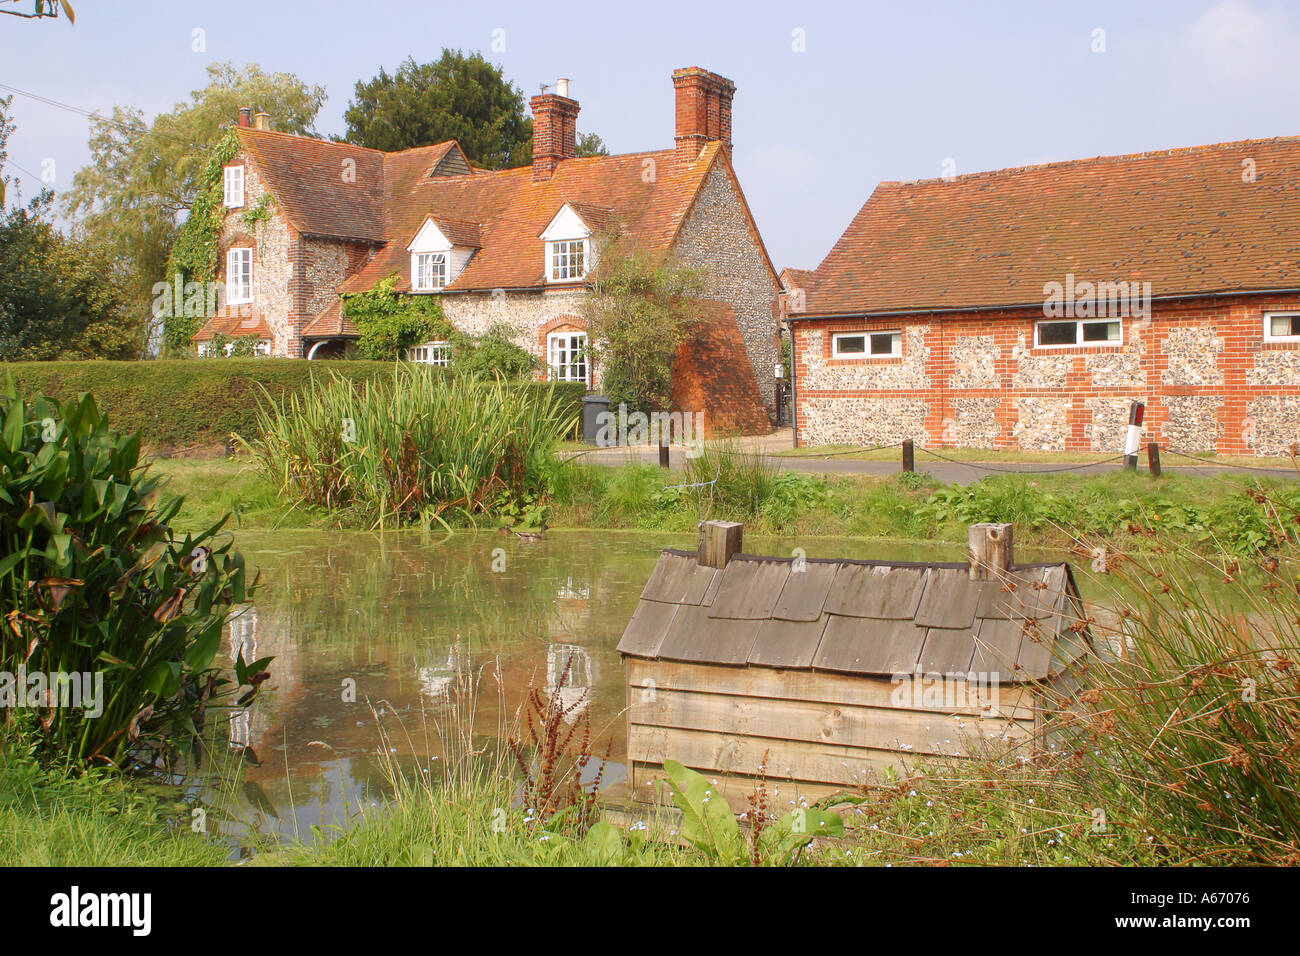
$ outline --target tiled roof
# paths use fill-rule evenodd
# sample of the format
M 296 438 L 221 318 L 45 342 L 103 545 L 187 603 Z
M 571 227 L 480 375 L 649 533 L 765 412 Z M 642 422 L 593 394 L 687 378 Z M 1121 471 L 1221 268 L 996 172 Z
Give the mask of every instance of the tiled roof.
M 392 197 L 404 195 L 414 182 L 431 174 L 460 147 L 452 141 L 390 154 L 348 144 L 271 131 L 236 128 L 243 152 L 252 158 L 269 185 L 281 212 L 297 230 L 308 235 L 381 242 L 386 239 L 385 214 Z
M 722 571 L 698 565 L 694 552 L 665 550 L 652 573 L 617 649 L 624 655 L 672 661 L 826 671 L 860 675 L 997 673 L 999 683 L 1021 683 L 1051 678 L 1088 650 L 1086 631 L 1070 629 L 1079 615 L 1078 594 L 1066 564 L 1018 566 L 989 581 L 971 581 L 968 564 L 917 564 L 807 559 L 803 570 L 794 572 L 792 559 L 737 554 Z
M 780 272 L 780 279 L 783 289 L 802 289 L 806 291 L 811 289 L 816 276 L 816 271 L 788 267 Z
M 870 313 L 1040 304 L 1048 281 L 1065 282 L 1066 273 L 1091 282 L 1150 281 L 1152 297 L 1300 287 L 1300 137 L 1284 137 L 1017 168 L 937 180 L 881 183 L 817 270 L 815 283 L 806 296 L 806 315 Z
M 253 311 L 251 305 L 226 306 L 207 321 L 195 335 L 195 341 L 207 341 L 218 335 L 233 338 L 248 336 L 256 336 L 260 338 L 271 338 L 270 329 L 262 313 Z
M 389 242 L 362 270 L 345 281 L 339 290 L 345 293 L 364 291 L 391 274 L 398 274 L 397 291 L 410 291 L 410 278 L 406 248 L 425 221 L 477 223 L 479 250 L 446 290 L 450 292 L 539 287 L 545 285 L 544 248 L 538 236 L 567 201 L 597 230 L 618 230 L 653 254 L 669 249 L 719 153 L 719 144 L 710 143 L 694 163 L 678 163 L 672 150 L 612 156 L 569 159 L 560 163 L 550 180 L 534 181 L 532 167 L 414 180 L 400 200 L 386 202 L 386 230 Z
M 304 329 L 301 335 L 303 339 L 346 337 L 357 337 L 359 334 L 354 324 L 342 314 L 341 299 L 335 299 L 315 318 Z

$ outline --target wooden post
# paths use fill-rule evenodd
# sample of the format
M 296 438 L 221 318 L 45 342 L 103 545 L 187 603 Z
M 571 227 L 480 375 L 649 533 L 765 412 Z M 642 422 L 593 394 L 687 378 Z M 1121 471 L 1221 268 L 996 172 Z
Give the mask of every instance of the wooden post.
M 725 568 L 732 557 L 741 550 L 743 533 L 742 523 L 711 520 L 701 523 L 697 559 L 699 565 L 718 569 Z
M 659 465 L 664 468 L 670 468 L 669 447 L 662 432 L 659 437 L 659 443 L 658 447 L 659 455 Z
M 1161 475 L 1161 467 L 1159 446 L 1157 442 L 1149 442 L 1147 448 L 1149 474 L 1154 478 L 1159 478 Z
M 1013 525 L 1009 523 L 978 523 L 970 526 L 968 530 L 969 573 L 972 580 L 987 580 L 1009 571 L 1014 561 L 1013 546 Z
M 908 473 L 914 472 L 914 444 L 912 439 L 905 439 L 902 444 L 902 452 L 903 456 L 902 463 L 902 468 L 903 472 Z

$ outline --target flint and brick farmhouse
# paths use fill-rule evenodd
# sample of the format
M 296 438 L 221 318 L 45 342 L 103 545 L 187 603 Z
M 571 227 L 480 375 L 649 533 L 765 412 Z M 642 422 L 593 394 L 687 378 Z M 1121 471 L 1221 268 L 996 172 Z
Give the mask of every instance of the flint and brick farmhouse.
M 243 110 L 236 128 L 241 152 L 227 165 L 219 274 L 226 292 L 222 306 L 195 337 L 200 351 L 237 337 L 251 338 L 265 354 L 309 358 L 337 357 L 358 333 L 342 309 L 342 295 L 365 292 L 392 275 L 399 294 L 440 296 L 444 314 L 453 327 L 473 336 L 505 325 L 513 341 L 543 360 L 549 377 L 599 386 L 600 370 L 590 362 L 580 306 L 602 242 L 615 235 L 657 256 L 671 255 L 706 276 L 700 327 L 677 356 L 673 404 L 682 411 L 704 411 L 707 430 L 767 431 L 775 399 L 779 283 L 732 167 L 731 115 L 735 85 L 719 75 L 694 67 L 674 71 L 676 132 L 673 148 L 624 155 L 577 158 L 575 124 L 580 104 L 568 96 L 568 80 L 531 100 L 534 130 L 532 165 L 498 172 L 474 168 L 455 141 L 392 153 L 271 131 L 269 117 Z M 409 359 L 437 364 L 454 363 L 449 344 L 429 341 L 412 348 Z M 265 209 L 262 220 L 249 224 L 249 208 Z
M 1059 163 L 914 182 L 881 183 L 816 271 L 785 270 L 785 310 L 792 332 L 796 426 L 798 444 L 915 442 L 938 446 L 1121 452 L 1131 401 L 1145 400 L 1147 438 L 1184 453 L 1283 454 L 1300 438 L 1300 137 L 1285 137 Z

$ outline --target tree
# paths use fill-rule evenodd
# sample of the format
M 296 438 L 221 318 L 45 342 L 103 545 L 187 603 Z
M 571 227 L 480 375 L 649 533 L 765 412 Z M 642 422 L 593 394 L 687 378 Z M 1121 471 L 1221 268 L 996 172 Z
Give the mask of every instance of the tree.
M 439 60 L 421 65 L 409 56 L 392 76 L 383 69 L 371 81 L 356 83 L 355 96 L 345 113 L 347 143 L 391 152 L 455 139 L 471 162 L 493 170 L 518 165 L 531 141 L 531 121 L 526 117 L 524 98 L 519 88 L 504 78 L 502 71 L 479 55 L 444 49 Z
M 108 258 L 99 246 L 65 237 L 48 220 L 54 194 L 45 189 L 24 206 L 19 202 L 0 218 L 0 361 L 81 357 L 130 358 L 137 352 L 136 330 L 122 320 L 122 308 Z M 0 167 L 7 157 L 7 140 L 16 127 L 7 119 L 11 98 L 0 98 Z
M 532 157 L 532 120 L 527 116 L 523 91 L 504 77 L 501 67 L 494 66 L 477 53 L 470 54 L 444 49 L 438 61 L 418 65 L 412 57 L 404 61 L 393 76 L 383 69 L 370 81 L 356 83 L 355 96 L 344 115 L 347 125 L 345 142 L 389 152 L 456 140 L 472 164 L 493 170 L 529 165 Z M 602 140 L 593 133 L 578 137 L 577 156 L 609 155 Z
M 601 369 L 604 390 L 612 405 L 626 404 L 630 410 L 649 412 L 667 410 L 671 400 L 673 368 L 678 350 L 699 318 L 695 302 L 705 286 L 703 274 L 670 258 L 656 258 L 622 241 L 606 243 L 590 283 L 590 292 L 579 309 L 587 325 L 590 357 Z
M 32 0 L 32 12 L 7 9 L 0 6 L 0 13 L 31 19 L 44 18 L 56 18 L 61 10 L 67 17 L 70 23 L 75 23 L 75 12 L 68 0 Z M 12 5 L 29 2 L 29 0 L 0 0 L 0 2 Z
M 209 85 L 191 93 L 190 100 L 148 122 L 140 110 L 115 106 L 111 115 L 91 121 L 91 164 L 78 171 L 65 201 L 65 212 L 76 220 L 77 235 L 96 246 L 113 250 L 115 270 L 123 286 L 125 306 L 142 323 L 149 317 L 153 284 L 168 280 L 164 270 L 180 223 L 202 187 L 209 148 L 222 137 L 242 106 L 269 113 L 277 130 L 310 135 L 327 92 L 320 86 L 309 86 L 293 74 L 266 74 L 255 63 L 240 69 L 229 63 L 208 65 Z

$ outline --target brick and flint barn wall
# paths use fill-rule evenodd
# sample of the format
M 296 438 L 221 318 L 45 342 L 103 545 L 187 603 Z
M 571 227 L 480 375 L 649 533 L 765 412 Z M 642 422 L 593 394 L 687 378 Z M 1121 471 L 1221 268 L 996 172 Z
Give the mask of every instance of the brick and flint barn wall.
M 733 310 L 764 403 L 773 414 L 775 403 L 774 367 L 779 358 L 775 338 L 778 328 L 774 310 L 779 288 L 767 266 L 766 259 L 752 232 L 739 197 L 722 165 L 716 163 L 680 233 L 675 250 L 685 264 L 699 269 L 707 275 L 708 290 L 705 297 L 726 302 Z
M 1300 344 L 1264 342 L 1264 312 L 1300 310 L 1300 296 L 1234 296 L 1152 304 L 1150 319 L 1124 318 L 1122 346 L 1033 349 L 1035 321 L 1044 319 L 1041 310 L 911 316 L 900 319 L 818 319 L 793 321 L 799 444 L 893 444 L 907 438 L 931 446 L 1087 451 L 1120 454 L 1132 400 L 1146 401 L 1145 439 L 1184 453 L 1279 455 L 1300 439 Z M 861 330 L 903 332 L 900 358 L 839 360 L 831 358 L 831 334 Z

